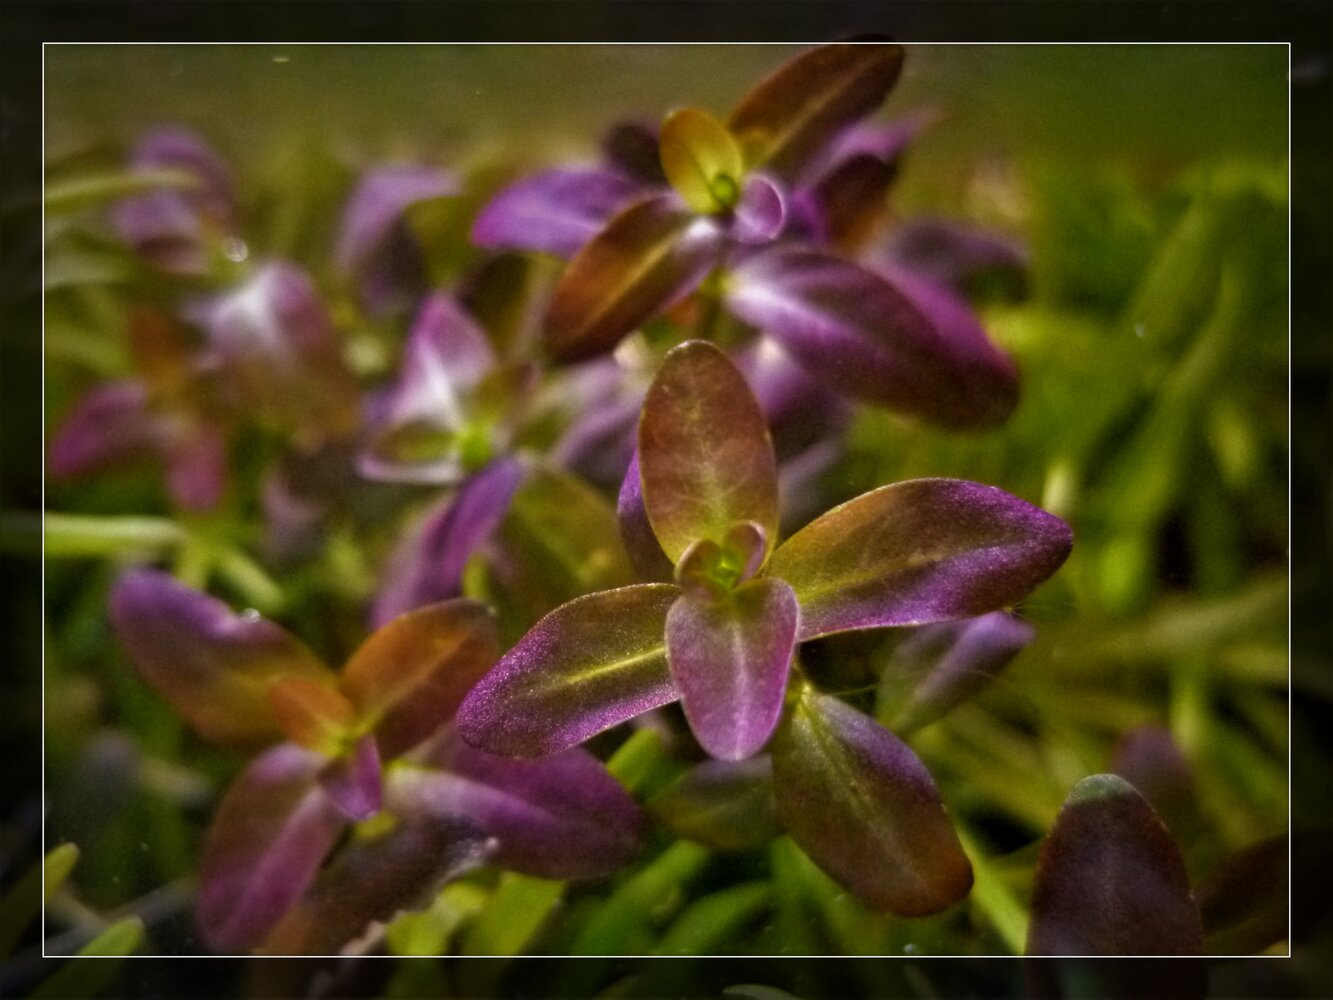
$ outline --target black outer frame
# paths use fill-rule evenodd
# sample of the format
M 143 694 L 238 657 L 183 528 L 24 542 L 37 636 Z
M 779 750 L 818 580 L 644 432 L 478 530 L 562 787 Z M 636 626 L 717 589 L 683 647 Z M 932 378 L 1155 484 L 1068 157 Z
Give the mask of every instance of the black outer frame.
M 1333 95 L 1333 6 L 1320 0 L 1145 2 L 1141 0 L 1031 0 L 1027 2 L 832 0 L 485 0 L 176 0 L 7 0 L 0 8 L 0 401 L 0 510 L 37 513 L 41 507 L 40 207 L 42 43 L 46 41 L 736 41 L 809 42 L 875 31 L 906 41 L 1264 41 L 1292 43 L 1291 422 L 1292 655 L 1322 670 L 1333 670 L 1330 516 L 1333 410 L 1330 401 L 1333 317 Z M 0 662 L 13 666 L 0 673 L 0 773 L 6 822 L 32 835 L 27 857 L 0 854 L 0 878 L 30 865 L 40 823 L 40 699 L 41 621 L 40 554 L 1 542 Z M 390 964 L 288 960 L 245 969 L 241 960 L 164 959 L 128 963 L 120 982 L 132 995 L 223 996 L 239 990 L 243 977 L 264 992 L 289 995 L 322 969 L 325 995 L 377 995 Z M 856 995 L 864 990 L 855 959 L 783 960 L 732 959 L 697 964 L 693 981 L 717 996 L 729 983 L 754 982 L 798 983 L 803 997 Z M 1321 752 L 1292 760 L 1293 826 L 1333 823 L 1333 732 L 1321 722 L 1328 705 L 1298 691 L 1293 694 L 1293 741 Z M 1019 962 L 1003 960 L 901 961 L 901 996 L 918 996 L 922 978 L 942 995 L 1019 996 L 1025 992 Z M 1212 968 L 1214 989 L 1258 996 L 1312 995 L 1287 963 L 1234 960 Z M 630 976 L 671 989 L 671 962 L 605 959 L 587 971 L 602 985 Z M 541 995 L 561 959 L 535 959 L 508 969 L 503 982 L 517 995 Z M 1321 913 L 1296 913 L 1296 952 L 1327 972 L 1330 953 L 1316 950 L 1315 934 L 1329 932 L 1327 904 Z M 499 960 L 480 960 L 461 976 L 461 986 L 497 982 Z M 29 985 L 56 966 L 23 977 Z

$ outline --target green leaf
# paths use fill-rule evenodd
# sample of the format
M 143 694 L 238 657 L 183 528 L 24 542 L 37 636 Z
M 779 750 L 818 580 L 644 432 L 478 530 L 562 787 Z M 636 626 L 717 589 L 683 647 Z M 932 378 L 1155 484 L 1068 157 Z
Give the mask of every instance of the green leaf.
M 765 754 L 738 762 L 716 760 L 706 761 L 687 772 L 646 803 L 648 811 L 673 832 L 719 851 L 745 851 L 763 846 L 781 833 L 774 804 L 771 761 Z
M 39 916 L 43 899 L 48 901 L 69 875 L 79 858 L 79 850 L 73 843 L 65 843 L 49 852 L 44 859 L 28 869 L 0 900 L 0 958 L 9 955 L 27 927 Z
M 186 539 L 186 533 L 179 525 L 169 519 L 148 517 L 79 515 L 47 512 L 42 520 L 30 514 L 6 513 L 6 536 L 16 529 L 44 529 L 44 550 L 47 558 L 96 558 L 133 553 L 153 553 L 178 546 Z
M 44 193 L 44 207 L 48 215 L 71 212 L 100 203 L 162 189 L 192 190 L 199 187 L 200 179 L 195 173 L 183 170 L 158 169 L 98 174 L 51 182 L 46 185 Z
M 766 881 L 738 885 L 710 894 L 687 907 L 663 935 L 654 950 L 654 954 L 683 956 L 717 954 L 741 930 L 767 912 L 772 904 L 772 890 Z
M 704 111 L 687 108 L 672 112 L 664 121 L 659 136 L 661 165 L 668 181 L 692 210 L 702 213 L 715 213 L 732 208 L 740 196 L 740 182 L 744 167 L 741 151 L 726 126 Z
M 508 871 L 501 876 L 497 889 L 465 936 L 462 948 L 463 955 L 511 956 L 523 953 L 548 917 L 560 902 L 566 886 L 564 881 L 541 879 Z
M 620 536 L 615 510 L 602 495 L 577 476 L 543 463 L 532 463 L 498 531 L 497 545 L 504 555 L 493 561 L 493 573 L 512 603 L 522 611 L 529 625 L 559 605 L 589 593 L 629 585 L 636 579 Z
M 121 961 L 80 961 L 79 958 L 98 958 L 130 955 L 137 951 L 144 941 L 144 923 L 138 916 L 123 919 L 111 925 L 81 949 L 76 957 L 68 961 L 53 975 L 38 986 L 30 996 L 33 1000 L 81 1000 L 94 997 L 101 993 L 114 978 L 122 965 Z
M 668 557 L 676 563 L 695 540 L 708 539 L 722 545 L 736 522 L 755 521 L 762 527 L 770 546 L 779 529 L 776 463 L 771 438 L 762 412 L 743 376 L 719 349 L 703 341 L 689 341 L 668 353 L 646 396 L 639 427 L 638 450 L 643 500 L 652 528 Z
M 72 843 L 65 843 L 55 848 L 46 855 L 43 868 L 43 899 L 48 902 L 69 876 L 78 862 L 80 854 L 78 847 Z

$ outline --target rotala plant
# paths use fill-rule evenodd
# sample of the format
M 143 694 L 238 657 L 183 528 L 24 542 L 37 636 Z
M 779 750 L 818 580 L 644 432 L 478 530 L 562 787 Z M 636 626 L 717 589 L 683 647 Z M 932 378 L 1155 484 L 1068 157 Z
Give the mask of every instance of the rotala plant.
M 469 114 L 430 139 L 303 136 L 273 162 L 227 163 L 226 138 L 159 126 L 130 148 L 123 172 L 88 177 L 105 147 L 52 131 L 74 159 L 49 161 L 47 334 L 51 379 L 48 719 L 51 840 L 78 844 L 83 860 L 46 918 L 58 936 L 83 931 L 89 911 L 139 918 L 154 949 L 280 954 L 601 955 L 535 987 L 548 995 L 694 996 L 683 964 L 611 985 L 612 955 L 1178 952 L 1266 949 L 1286 931 L 1273 766 L 1219 791 L 1283 744 L 1285 716 L 1249 693 L 1286 683 L 1287 649 L 1263 620 L 1283 586 L 1230 593 L 1250 558 L 1279 560 L 1286 528 L 1262 471 L 1281 455 L 1281 409 L 1229 390 L 1221 375 L 1280 296 L 1265 290 L 1286 220 L 1241 170 L 1104 205 L 1091 180 L 1005 156 L 953 159 L 968 116 L 892 104 L 908 49 L 868 38 L 803 50 L 733 94 L 699 83 L 688 105 L 620 109 L 582 161 L 525 133 L 509 152 L 480 49 L 463 59 Z M 502 963 L 395 969 L 388 995 L 500 995 L 535 992 Z M 897 965 L 865 963 L 830 996 L 901 993 Z M 1122 317 L 1127 282 L 1179 214 L 1179 227 Z M 913 215 L 923 206 L 982 215 L 1014 232 L 987 236 L 952 218 Z M 555 49 L 522 57 L 638 65 L 622 52 Z M 256 984 L 262 993 L 339 995 L 332 982 Z M 1029 303 L 1013 287 L 1030 239 L 1035 251 Z M 1126 603 L 1169 590 L 1142 630 Z M 1206 453 L 1183 490 L 1174 474 L 1193 441 Z M 935 121 L 950 156 L 928 160 Z M 977 990 L 957 981 L 928 984 L 943 995 Z M 1232 546 L 1200 544 L 1225 523 Z
M 466 741 L 494 753 L 530 758 L 560 752 L 620 722 L 679 699 L 692 732 L 709 755 L 727 760 L 747 759 L 772 742 L 774 788 L 780 818 L 800 845 L 829 873 L 872 906 L 914 916 L 943 909 L 967 893 L 972 875 L 928 773 L 907 747 L 877 723 L 809 683 L 795 658 L 800 643 L 847 630 L 916 625 L 983 614 L 1016 602 L 1057 569 L 1070 552 L 1072 536 L 1066 523 L 999 489 L 961 480 L 923 479 L 882 487 L 831 510 L 779 545 L 775 458 L 762 414 L 740 373 L 715 346 L 694 340 L 669 352 L 646 397 L 638 428 L 638 451 L 621 492 L 620 511 L 627 540 L 645 566 L 664 556 L 674 567 L 673 582 L 650 582 L 581 597 L 551 612 L 508 652 L 462 702 L 457 722 Z
M 336 674 L 288 631 L 254 613 L 236 615 L 224 604 L 155 570 L 138 569 L 119 578 L 111 598 L 111 622 L 142 674 L 204 738 L 234 748 L 264 748 L 224 794 L 208 835 L 201 864 L 198 920 L 205 939 L 217 950 L 322 951 L 342 947 L 336 928 L 348 927 L 347 938 L 423 898 L 428 889 L 482 861 L 548 878 L 603 874 L 630 860 L 637 851 L 643 822 L 635 804 L 595 758 L 581 750 L 534 762 L 509 761 L 472 750 L 452 736 L 451 719 L 461 698 L 499 653 L 493 616 L 477 602 L 456 599 L 399 616 L 371 635 Z M 356 853 L 316 877 L 348 823 L 383 818 L 390 833 L 362 833 Z

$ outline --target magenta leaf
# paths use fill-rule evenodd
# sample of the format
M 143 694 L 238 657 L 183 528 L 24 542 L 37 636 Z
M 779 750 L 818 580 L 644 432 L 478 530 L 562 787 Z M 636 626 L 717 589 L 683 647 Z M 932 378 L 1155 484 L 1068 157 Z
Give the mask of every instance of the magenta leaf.
M 381 768 L 379 752 L 374 736 L 369 733 L 359 739 L 347 753 L 328 762 L 319 772 L 318 781 L 322 790 L 348 820 L 355 822 L 367 820 L 379 812 L 382 802 Z
M 692 768 L 647 803 L 649 812 L 676 834 L 701 843 L 715 850 L 731 852 L 751 850 L 765 845 L 782 832 L 777 819 L 773 791 L 771 759 L 765 754 L 742 761 L 708 760 Z
M 1029 257 L 1026 248 L 1014 238 L 986 231 L 946 219 L 925 217 L 908 220 L 893 230 L 877 255 L 887 263 L 913 272 L 964 295 L 982 290 L 989 282 L 1019 293 L 1025 288 Z
M 378 257 L 382 256 L 396 226 L 401 224 L 408 208 L 416 203 L 460 193 L 460 187 L 456 178 L 438 168 L 406 165 L 381 166 L 367 172 L 359 182 L 345 209 L 334 255 L 336 265 L 346 276 L 366 271 Z
M 810 447 L 837 438 L 850 422 L 852 406 L 849 402 L 814 378 L 771 338 L 761 338 L 734 353 L 733 360 L 744 376 L 767 418 L 779 462 L 784 463 Z M 780 491 L 785 512 L 790 505 L 790 499 L 785 491 Z M 786 471 L 780 467 L 780 476 Z
M 656 536 L 667 556 L 676 563 L 695 540 L 707 538 L 720 544 L 737 521 L 756 521 L 771 540 L 777 536 L 778 514 L 776 460 L 764 416 L 740 372 L 717 347 L 703 341 L 690 341 L 669 352 L 647 393 L 640 422 L 638 457 L 644 505 Z
M 124 380 L 105 383 L 95 387 L 79 399 L 55 431 L 48 450 L 47 471 L 54 479 L 71 478 L 98 472 L 116 465 L 137 460 L 152 454 L 161 436 L 160 421 L 149 407 L 149 397 L 145 386 L 137 381 Z
M 173 501 L 183 509 L 193 511 L 213 510 L 221 499 L 229 477 L 226 441 L 220 429 L 203 421 L 184 417 L 169 422 L 170 431 L 161 445 L 165 466 L 167 489 Z
M 469 560 L 491 539 L 504 517 L 525 473 L 521 462 L 513 458 L 500 458 L 464 481 L 453 496 L 431 511 L 403 540 L 389 560 L 389 567 L 375 603 L 371 621 L 378 628 L 399 615 L 434 602 L 460 596 L 464 570 Z
M 582 360 L 611 350 L 623 337 L 694 290 L 717 263 L 725 243 L 724 229 L 713 217 L 699 217 L 684 207 L 674 193 L 646 197 L 620 212 L 577 253 L 557 286 L 546 316 L 546 339 L 553 355 L 562 362 Z
M 921 117 L 915 117 L 884 126 L 859 125 L 841 134 L 823 158 L 809 170 L 800 185 L 810 210 L 806 224 L 815 242 L 850 250 L 859 247 L 875 229 L 885 213 L 887 192 L 898 172 L 899 158 L 925 122 Z
M 588 595 L 561 606 L 538 622 L 473 689 L 458 710 L 457 723 L 464 740 L 475 747 L 493 753 L 516 757 L 539 757 L 572 747 L 603 730 L 677 699 L 667 665 L 664 634 L 667 612 L 680 590 L 668 584 L 642 584 Z
M 1150 806 L 1134 788 L 1118 776 L 1102 774 L 1085 778 L 1073 787 L 1038 856 L 1027 945 L 1028 955 L 1200 955 L 1205 950 L 1200 912 L 1190 894 L 1188 876 L 1178 848 Z
M 572 257 L 615 215 L 643 193 L 642 184 L 620 173 L 600 168 L 549 169 L 513 184 L 497 194 L 477 217 L 472 230 L 472 241 L 480 247 L 542 251 L 561 257 Z
M 232 178 L 224 162 L 202 138 L 184 129 L 169 127 L 148 132 L 135 146 L 130 157 L 131 171 L 175 170 L 191 176 L 196 183 L 189 189 L 168 188 L 149 191 L 120 200 L 114 207 L 113 222 L 121 238 L 155 267 L 174 274 L 199 274 L 207 271 L 211 263 L 210 240 L 220 238 L 235 227 L 235 207 Z
M 941 911 L 965 897 L 972 885 L 972 871 L 929 773 L 908 747 L 873 720 L 835 698 L 806 688 L 779 728 L 773 744 L 773 776 L 778 815 L 794 839 L 819 867 L 870 907 L 904 916 L 921 916 Z
M 578 747 L 535 760 L 516 760 L 475 750 L 450 733 L 419 755 L 427 767 L 410 766 L 396 769 L 390 778 L 389 805 L 398 815 L 456 819 L 472 823 L 495 841 L 490 858 L 501 867 L 542 878 L 582 878 L 607 874 L 630 862 L 639 851 L 644 831 L 643 816 L 631 797 L 596 758 Z
M 756 255 L 736 268 L 728 284 L 727 306 L 736 316 L 778 341 L 794 358 L 831 387 L 871 403 L 886 406 L 951 428 L 968 429 L 1002 422 L 1017 404 L 1018 374 L 1010 360 L 991 343 L 966 304 L 947 290 L 898 271 L 892 279 L 850 262 L 807 249 L 776 248 Z
M 780 187 L 772 181 L 758 174 L 752 174 L 747 178 L 736 206 L 729 235 L 738 242 L 749 245 L 761 245 L 771 242 L 779 236 L 786 222 L 786 199 Z
M 180 583 L 162 571 L 140 568 L 127 571 L 117 581 L 110 596 L 109 615 L 118 638 L 145 679 L 205 738 L 228 745 L 252 745 L 280 737 L 281 732 L 268 697 L 268 683 L 281 677 L 296 676 L 331 685 L 335 677 L 306 647 L 278 625 L 253 613 L 237 615 L 222 601 Z
M 690 727 L 704 749 L 714 757 L 737 761 L 756 754 L 767 742 L 780 718 L 800 613 L 792 587 L 779 579 L 765 577 L 751 581 L 718 598 L 696 590 L 685 590 L 670 609 L 665 623 L 668 663 Z
M 425 907 L 442 886 L 487 862 L 486 836 L 470 823 L 419 818 L 397 823 L 388 833 L 352 842 L 263 941 L 262 955 L 356 955 L 376 950 L 382 940 L 383 926 L 399 913 Z
M 1034 631 L 1032 626 L 1007 612 L 997 611 L 980 617 L 930 626 L 922 629 L 899 646 L 885 672 L 883 684 L 905 684 L 908 690 L 892 717 L 892 729 L 902 736 L 942 717 L 957 705 L 977 694 L 1031 641 Z
M 244 771 L 223 797 L 208 833 L 201 862 L 197 917 L 205 942 L 217 952 L 241 952 L 256 947 L 307 889 L 346 822 L 342 815 L 317 784 L 315 777 L 327 758 L 290 744 L 280 744 L 260 756 Z
M 331 316 L 307 272 L 288 262 L 271 262 L 260 267 L 242 287 L 198 305 L 197 316 L 207 332 L 211 360 L 221 368 L 221 383 L 233 394 L 232 405 L 297 428 L 309 435 L 341 434 L 353 430 L 359 418 L 359 387 L 344 361 Z
M 881 487 L 834 508 L 791 537 L 772 554 L 767 573 L 785 579 L 794 587 L 802 608 L 800 641 L 851 629 L 922 624 L 983 614 L 1015 603 L 1049 576 L 1067 559 L 1073 536 L 1065 522 L 997 488 L 960 480 L 918 479 Z
M 470 423 L 474 418 L 470 404 L 474 390 L 496 366 L 496 356 L 484 332 L 449 295 L 436 292 L 424 302 L 414 322 L 405 351 L 401 374 L 385 405 L 385 412 L 372 442 L 358 463 L 359 472 L 368 478 L 393 481 L 448 484 L 461 480 L 469 470 Z M 480 427 L 476 432 L 485 436 L 490 430 Z
M 636 447 L 624 477 L 618 497 L 617 511 L 621 535 L 632 563 L 641 578 L 646 581 L 666 581 L 672 578 L 673 565 L 664 552 L 654 533 L 644 505 L 638 452 Z

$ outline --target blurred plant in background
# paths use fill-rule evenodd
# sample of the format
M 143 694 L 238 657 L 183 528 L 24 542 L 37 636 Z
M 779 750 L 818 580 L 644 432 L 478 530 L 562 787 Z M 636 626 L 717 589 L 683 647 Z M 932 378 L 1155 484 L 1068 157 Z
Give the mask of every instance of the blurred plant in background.
M 853 955 L 1131 953 L 1145 941 L 1177 953 L 1286 951 L 1288 682 L 1328 696 L 1324 666 L 1287 658 L 1287 190 L 1282 148 L 1176 164 L 1117 159 L 1091 170 L 1014 140 L 1009 158 L 977 148 L 929 159 L 933 135 L 950 142 L 948 106 L 874 112 L 898 77 L 902 49 L 870 43 L 812 50 L 749 92 L 725 121 L 695 108 L 644 124 L 673 105 L 616 108 L 595 165 L 508 146 L 444 147 L 427 128 L 402 157 L 354 155 L 299 130 L 265 160 L 216 153 L 208 127 L 154 129 L 125 153 L 98 144 L 47 160 L 45 276 L 48 463 L 46 655 L 47 849 L 76 844 L 82 861 L 48 903 L 48 936 L 70 952 L 125 916 L 143 921 L 144 951 L 173 955 L 261 944 L 259 930 L 201 937 L 192 897 L 218 885 L 206 842 L 263 768 L 199 739 L 172 711 L 174 658 L 234 629 L 300 635 L 321 687 L 252 703 L 287 713 L 264 757 L 291 780 L 282 807 L 308 801 L 329 752 L 352 768 L 370 723 L 326 669 L 428 606 L 493 607 L 499 655 L 566 603 L 672 574 L 656 544 L 663 516 L 625 502 L 640 478 L 642 401 L 670 346 L 701 335 L 730 352 L 771 432 L 788 536 L 819 514 L 891 482 L 942 477 L 994 484 L 1069 523 L 1077 540 L 1062 570 L 1010 613 L 1026 587 L 942 624 L 801 636 L 801 688 L 847 731 L 892 730 L 931 775 L 972 872 L 972 891 L 934 916 L 894 917 L 804 853 L 766 755 L 715 762 L 691 698 L 591 738 L 564 771 L 558 757 L 499 763 L 441 731 L 413 759 L 380 749 L 386 810 L 320 811 L 333 863 L 287 882 L 286 923 L 269 950 L 384 950 L 393 955 Z M 604 867 L 504 864 L 507 834 L 535 829 L 484 792 L 420 775 L 462 774 L 578 824 L 556 793 L 592 773 L 619 780 L 598 809 L 648 815 L 638 854 L 612 836 Z M 561 967 L 544 987 L 561 994 L 659 995 L 708 989 L 683 965 L 630 970 L 608 958 Z M 388 995 L 498 995 L 520 966 L 403 962 L 372 988 Z M 138 620 L 179 603 L 209 610 L 174 640 L 113 638 L 109 595 L 157 580 Z M 757 974 L 794 993 L 891 991 L 904 974 L 877 962 L 816 985 L 795 965 Z M 1140 912 L 1097 923 L 1083 895 L 1123 874 L 1132 865 Z M 742 542 L 721 531 L 704 577 L 745 561 Z M 186 695 L 190 723 L 220 706 L 201 688 Z M 1101 837 L 1127 845 L 1119 861 L 1087 849 Z M 350 884 L 372 887 L 334 915 Z M 591 154 L 596 130 L 565 142 Z

